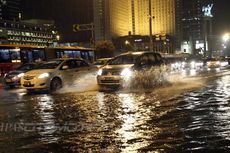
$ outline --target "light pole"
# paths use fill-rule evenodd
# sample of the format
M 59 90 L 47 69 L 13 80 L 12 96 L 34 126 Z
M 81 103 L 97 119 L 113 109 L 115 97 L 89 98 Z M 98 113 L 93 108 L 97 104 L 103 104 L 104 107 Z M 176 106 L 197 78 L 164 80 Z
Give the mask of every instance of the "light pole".
M 152 17 L 153 19 L 152 12 L 152 3 L 151 2 L 153 1 L 149 0 L 149 33 L 150 31 L 149 38 L 150 36 L 149 49 L 151 51 L 153 51 L 153 46 L 152 31 Z

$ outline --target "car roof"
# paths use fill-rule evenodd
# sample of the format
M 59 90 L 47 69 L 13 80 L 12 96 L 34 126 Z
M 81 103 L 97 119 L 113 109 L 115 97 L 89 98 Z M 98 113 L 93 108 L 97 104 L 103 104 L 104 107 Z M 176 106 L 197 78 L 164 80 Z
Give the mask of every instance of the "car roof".
M 117 56 L 130 55 L 140 55 L 148 53 L 160 54 L 159 55 L 161 54 L 156 52 L 150 51 L 137 51 L 133 52 L 129 51 L 131 52 L 124 53 Z
M 108 60 L 113 59 L 111 58 L 101 58 L 97 59 L 97 61 Z
M 85 60 L 81 58 L 58 58 L 56 59 L 51 59 L 54 60 L 64 60 L 62 61 L 70 60 L 74 60 L 72 59 L 77 60 Z

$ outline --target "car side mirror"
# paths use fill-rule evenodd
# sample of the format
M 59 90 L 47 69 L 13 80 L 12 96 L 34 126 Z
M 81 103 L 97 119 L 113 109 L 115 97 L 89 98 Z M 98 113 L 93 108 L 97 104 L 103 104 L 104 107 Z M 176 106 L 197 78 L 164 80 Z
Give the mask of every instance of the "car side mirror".
M 66 70 L 70 68 L 66 65 L 64 65 L 63 67 L 62 65 L 62 70 Z

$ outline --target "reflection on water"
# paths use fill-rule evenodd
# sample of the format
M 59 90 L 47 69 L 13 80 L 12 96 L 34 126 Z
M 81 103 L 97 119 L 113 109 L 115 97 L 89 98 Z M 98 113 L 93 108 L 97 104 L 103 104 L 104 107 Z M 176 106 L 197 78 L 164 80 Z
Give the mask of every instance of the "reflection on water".
M 36 113 L 40 119 L 40 124 L 44 125 L 43 126 L 42 130 L 38 130 L 38 134 L 41 135 L 40 140 L 40 141 L 44 143 L 45 142 L 52 143 L 57 141 L 59 139 L 57 138 L 56 138 L 54 134 L 57 129 L 55 121 L 54 110 L 54 103 L 53 98 L 49 95 L 43 95 L 39 97 L 38 96 L 37 101 L 36 99 L 37 103 L 38 109 Z
M 122 147 L 121 151 L 124 152 L 130 152 L 135 151 L 141 148 L 142 147 L 146 146 L 146 142 L 147 143 L 144 139 L 144 135 L 142 135 L 141 130 L 137 130 L 136 126 L 141 125 L 146 120 L 142 120 L 141 115 L 138 111 L 139 109 L 138 104 L 139 104 L 134 97 L 129 94 L 119 94 L 119 98 L 121 102 L 121 105 L 122 111 L 119 117 L 118 118 L 122 120 L 122 124 L 120 129 L 116 130 L 119 135 L 119 139 L 120 139 L 122 143 Z M 149 118 L 144 118 L 147 119 Z
M 186 137 L 184 144 L 180 144 L 182 148 L 187 148 L 186 150 L 192 151 L 201 150 L 213 150 L 213 151 L 217 150 L 222 152 L 226 152 L 229 150 L 230 138 L 229 140 L 230 128 L 230 117 L 229 110 L 230 112 L 229 101 L 230 100 L 229 93 L 229 89 L 230 81 L 229 83 L 230 76 L 224 76 L 208 87 L 198 92 L 194 92 L 186 94 L 185 97 L 187 104 L 183 106 L 180 106 L 180 109 L 186 109 L 190 112 L 190 116 L 187 118 L 187 122 L 183 125 L 181 129 L 184 133 Z
M 0 123 L 31 123 L 42 124 L 44 128 L 32 132 L 24 131 L 0 131 L 0 152 L 107 152 L 196 152 L 228 152 L 230 145 L 230 108 L 229 104 L 230 98 L 230 76 L 227 72 L 225 75 L 214 78 L 210 78 L 210 83 L 199 89 L 183 92 L 184 88 L 176 86 L 167 87 L 147 93 L 143 92 L 138 92 L 132 93 L 128 92 L 106 93 L 99 92 L 75 93 L 49 95 L 45 94 L 29 95 L 24 92 L 18 91 L 7 91 L 3 90 L 0 94 Z M 74 123 L 76 127 L 75 131 L 56 131 L 57 127 L 66 123 Z M 201 80 L 189 80 L 188 84 L 194 84 Z

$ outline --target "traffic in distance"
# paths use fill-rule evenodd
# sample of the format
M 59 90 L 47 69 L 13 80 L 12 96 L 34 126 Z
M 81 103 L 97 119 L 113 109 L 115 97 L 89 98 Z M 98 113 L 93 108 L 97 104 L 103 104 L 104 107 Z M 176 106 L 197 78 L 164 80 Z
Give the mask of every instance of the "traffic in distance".
M 189 69 L 197 70 L 202 68 L 213 69 L 220 68 L 228 65 L 229 64 L 227 59 L 218 59 L 212 58 L 204 60 L 204 59 L 186 56 L 163 54 L 153 52 L 143 51 L 138 52 L 127 52 L 112 58 L 97 59 L 97 61 L 92 64 L 86 60 L 82 58 L 59 58 L 46 61 L 48 62 L 36 63 L 30 63 L 24 64 L 20 66 L 14 70 L 9 72 L 4 75 L 4 81 L 5 87 L 11 87 L 9 88 L 17 87 L 25 89 L 29 92 L 40 90 L 44 90 L 50 93 L 52 93 L 60 89 L 64 86 L 70 84 L 70 85 L 77 79 L 82 76 L 90 73 L 95 71 L 95 77 L 100 90 L 108 89 L 109 88 L 116 89 L 123 86 L 123 84 L 125 81 L 133 79 L 134 75 L 138 73 L 140 74 L 147 71 L 154 69 L 160 69 L 161 72 L 163 67 L 168 74 L 172 73 L 176 73 L 179 71 Z

